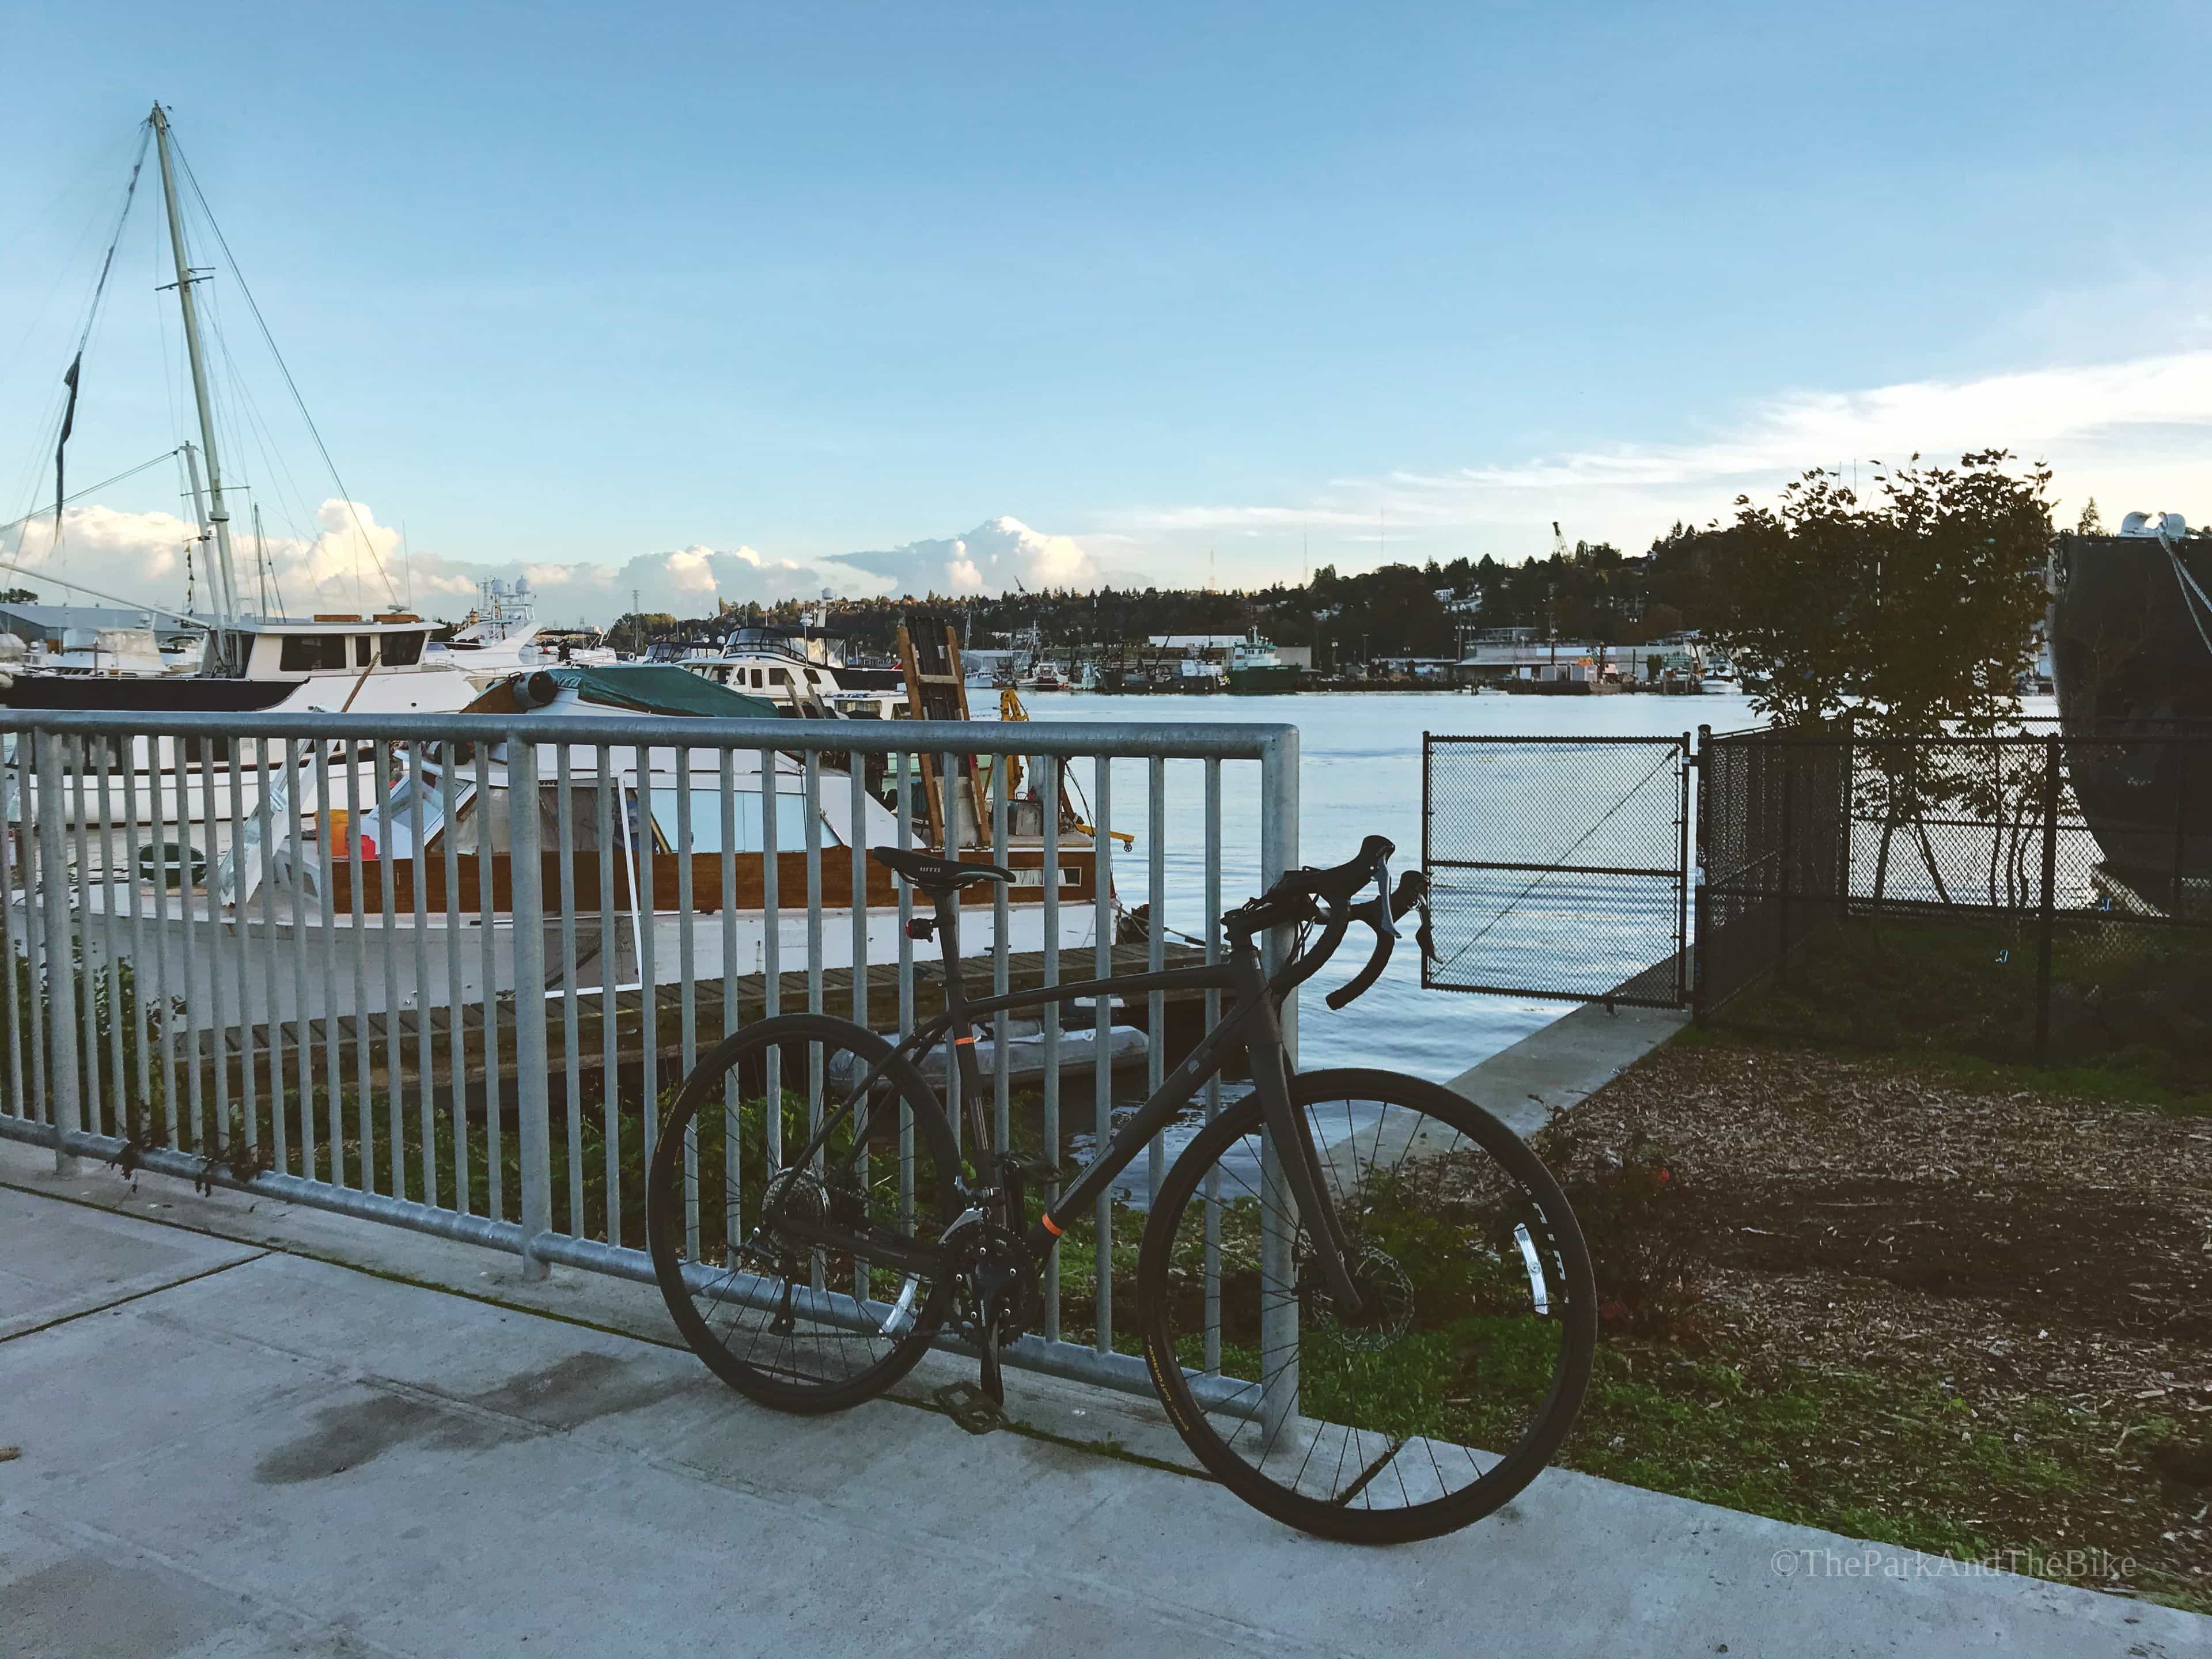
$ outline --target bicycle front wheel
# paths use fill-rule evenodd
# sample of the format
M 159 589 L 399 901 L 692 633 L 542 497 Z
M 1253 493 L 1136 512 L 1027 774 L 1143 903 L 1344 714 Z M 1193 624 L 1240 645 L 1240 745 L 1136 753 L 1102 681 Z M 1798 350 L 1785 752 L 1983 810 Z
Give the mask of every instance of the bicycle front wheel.
M 1278 1520 L 1323 1536 L 1380 1544 L 1435 1536 L 1480 1519 L 1515 1495 L 1546 1465 L 1570 1428 L 1587 1385 L 1595 1341 L 1595 1293 L 1586 1245 L 1557 1183 L 1518 1136 L 1480 1108 L 1434 1083 L 1381 1071 L 1338 1070 L 1294 1076 L 1292 1102 L 1310 1128 L 1361 1298 L 1357 1310 L 1341 1308 L 1323 1277 L 1255 1097 L 1226 1110 L 1195 1138 L 1170 1172 L 1145 1233 L 1139 1270 L 1140 1312 L 1149 1368 L 1174 1425 L 1196 1456 L 1240 1497 Z
M 753 1399 L 783 1410 L 812 1413 L 845 1407 L 883 1392 L 917 1362 L 947 1313 L 950 1283 L 908 1246 L 935 1244 L 957 1214 L 957 1159 L 950 1130 L 928 1085 L 883 1039 L 850 1021 L 799 1013 L 754 1023 L 706 1054 L 687 1079 L 659 1132 L 647 1178 L 647 1232 L 656 1277 L 674 1320 L 692 1348 L 726 1382 Z M 823 1125 L 830 1130 L 811 1158 L 805 1152 Z

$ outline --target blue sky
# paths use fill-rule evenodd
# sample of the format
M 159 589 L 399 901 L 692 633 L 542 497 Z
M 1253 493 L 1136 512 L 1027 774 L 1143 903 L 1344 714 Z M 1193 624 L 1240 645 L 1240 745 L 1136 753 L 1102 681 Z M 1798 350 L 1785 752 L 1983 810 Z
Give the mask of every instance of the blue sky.
M 480 571 L 536 571 L 556 611 L 610 610 L 640 585 L 653 600 L 1031 576 L 1234 584 L 1382 557 L 1543 552 L 1551 524 L 1638 546 L 1676 515 L 1705 519 L 1805 465 L 2008 442 L 2057 465 L 2060 497 L 2212 515 L 2203 458 L 2212 417 L 2212 224 L 2201 211 L 2208 143 L 2187 106 L 2212 70 L 2212 14 L 2201 6 L 789 7 L 40 7 L 0 12 L 16 75 L 0 119 L 1 518 L 33 504 L 58 388 L 145 106 L 161 97 L 368 526 L 341 510 L 223 272 L 212 301 L 291 489 L 242 425 L 228 470 L 252 483 L 289 559 L 324 574 L 403 524 L 424 604 Z M 70 475 L 88 483 L 173 446 L 175 326 L 155 294 L 154 203 L 140 202 L 88 369 Z M 149 591 L 179 591 L 173 475 L 160 468 L 108 494 L 52 557 Z

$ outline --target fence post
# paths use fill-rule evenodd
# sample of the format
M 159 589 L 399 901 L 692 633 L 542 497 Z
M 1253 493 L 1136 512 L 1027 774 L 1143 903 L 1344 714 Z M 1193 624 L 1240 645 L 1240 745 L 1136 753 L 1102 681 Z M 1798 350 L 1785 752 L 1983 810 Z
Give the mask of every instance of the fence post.
M 538 1239 L 550 1231 L 550 1107 L 548 1036 L 544 988 L 546 976 L 536 744 L 512 736 L 507 741 L 515 1020 L 516 1089 L 520 1186 L 518 1217 L 522 1234 L 522 1278 L 528 1282 L 545 1279 L 550 1268 L 537 1249 Z M 486 983 L 485 1006 L 487 1026 L 496 1018 L 496 986 Z M 648 1027 L 646 1040 L 650 1045 L 655 1034 Z
M 2209 750 L 2184 744 L 2175 745 L 2179 762 L 2176 788 L 2176 806 L 2172 849 L 2169 915 L 2177 919 L 2183 914 L 2185 896 L 2185 874 L 2188 813 L 2195 762 Z
M 2035 1058 L 2039 1066 L 2047 1062 L 2050 1030 L 2051 970 L 2054 943 L 2056 863 L 2059 789 L 2060 745 L 2056 735 L 2046 738 L 2042 796 L 2043 829 L 2036 993 Z
M 1262 1443 L 1268 1443 L 1298 1412 L 1298 1301 L 1291 1290 L 1297 1279 L 1294 1216 L 1286 1213 L 1289 1191 L 1271 1135 L 1262 1133 L 1261 1190 L 1283 1196 L 1283 1202 L 1262 1205 L 1261 1285 L 1279 1286 L 1277 1294 L 1263 1303 L 1261 1333 Z M 1263 890 L 1297 865 L 1299 859 L 1299 740 L 1293 729 L 1270 742 L 1261 763 L 1261 883 Z M 1295 1073 L 1297 1036 L 1296 991 L 1285 996 L 1280 1017 L 1287 1069 Z M 1277 972 L 1287 951 L 1288 929 L 1276 929 L 1265 942 L 1265 959 L 1269 973 Z
M 48 1118 L 53 1128 L 56 1176 L 66 1178 L 79 1174 L 78 1158 L 67 1149 L 65 1136 L 81 1130 L 82 1102 L 78 1053 L 76 963 L 62 820 L 67 798 L 61 779 L 62 764 L 54 734 L 40 729 L 33 734 L 33 762 L 37 781 L 38 889 L 44 909 L 43 942 L 47 986 L 46 1033 L 33 1033 L 34 1040 L 49 1042 L 51 1095 Z M 34 975 L 42 964 L 33 962 L 29 969 Z
M 1690 1000 L 1692 1020 L 1701 1025 L 1706 1024 L 1710 1012 L 1708 998 L 1708 961 L 1711 941 L 1710 904 L 1708 890 L 1711 811 L 1713 791 L 1712 777 L 1711 726 L 1702 723 L 1697 729 L 1694 764 L 1698 777 L 1694 831 L 1696 854 L 1692 878 L 1696 884 L 1693 896 L 1694 931 L 1690 949 L 1691 966 Z
M 1769 757 L 1778 761 L 1782 773 L 1780 829 L 1777 858 L 1777 945 L 1774 978 L 1777 985 L 1786 983 L 1790 941 L 1790 927 L 1793 866 L 1796 851 L 1795 831 L 1795 768 L 1791 750 L 1782 738 L 1770 741 L 1766 752 Z

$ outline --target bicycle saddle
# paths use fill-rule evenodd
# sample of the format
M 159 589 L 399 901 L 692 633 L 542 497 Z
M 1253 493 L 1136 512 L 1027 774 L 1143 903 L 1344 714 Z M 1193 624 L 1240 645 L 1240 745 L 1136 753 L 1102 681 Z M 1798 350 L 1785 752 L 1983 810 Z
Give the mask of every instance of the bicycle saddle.
M 869 849 L 872 858 L 918 888 L 931 891 L 951 891 L 978 882 L 993 881 L 1012 884 L 1015 878 L 1012 872 L 994 865 L 963 863 L 921 851 L 878 847 Z

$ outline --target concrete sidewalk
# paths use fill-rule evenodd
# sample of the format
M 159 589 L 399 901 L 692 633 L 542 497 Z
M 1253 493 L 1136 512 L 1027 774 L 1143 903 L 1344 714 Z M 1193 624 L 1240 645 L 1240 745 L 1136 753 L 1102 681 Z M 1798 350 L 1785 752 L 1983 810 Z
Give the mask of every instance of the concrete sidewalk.
M 1448 1540 L 1387 1551 L 1333 1546 L 1281 1528 L 1193 1474 L 1149 1404 L 1015 1375 L 1012 1408 L 1041 1428 L 971 1438 L 935 1412 L 888 1401 L 830 1419 L 787 1419 L 750 1407 L 670 1340 L 653 1291 L 573 1273 L 525 1287 L 507 1259 L 348 1220 L 143 1177 L 136 1195 L 111 1171 L 63 1181 L 30 1148 L 0 1147 L 0 1442 L 22 1449 L 0 1468 L 0 1653 L 85 1656 L 775 1654 L 1440 1654 L 2169 1656 L 2212 1653 L 2212 1620 L 2007 1575 L 1919 1576 L 1953 1570 L 1921 1557 L 1553 1471 L 1497 1517 Z M 1071 1443 L 1112 1438 L 1130 1455 L 1102 1455 Z

